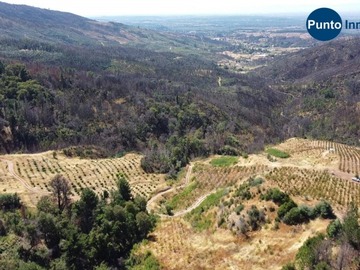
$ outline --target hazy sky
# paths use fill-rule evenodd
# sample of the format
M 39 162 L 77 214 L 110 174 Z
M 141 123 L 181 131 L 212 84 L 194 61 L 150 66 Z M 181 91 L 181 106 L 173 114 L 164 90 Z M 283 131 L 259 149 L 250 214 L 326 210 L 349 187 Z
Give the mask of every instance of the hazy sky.
M 128 15 L 165 15 L 220 14 L 254 14 L 287 13 L 309 13 L 313 10 L 320 7 L 327 7 L 335 9 L 339 12 L 353 12 L 360 13 L 360 7 L 359 0 L 306 0 L 300 1 L 278 0 L 209 0 L 112 0 L 20 0 L 0 0 L 1 1 L 14 4 L 24 4 L 49 9 L 69 12 L 85 16 L 105 16 Z

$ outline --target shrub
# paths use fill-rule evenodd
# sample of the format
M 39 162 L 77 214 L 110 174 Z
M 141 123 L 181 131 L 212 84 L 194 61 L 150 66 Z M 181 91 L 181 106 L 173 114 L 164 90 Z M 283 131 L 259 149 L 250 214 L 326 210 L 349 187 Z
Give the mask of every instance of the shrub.
M 342 230 L 342 225 L 340 221 L 341 220 L 336 219 L 329 224 L 327 228 L 327 232 L 328 236 L 332 238 L 336 238 L 337 236 L 341 234 Z
M 0 195 L 0 208 L 3 210 L 10 210 L 17 209 L 21 207 L 20 199 L 18 195 L 16 193 L 14 194 L 4 194 Z
M 7 234 L 6 229 L 2 220 L 0 218 L 0 236 L 5 236 Z
M 295 266 L 291 263 L 286 264 L 285 266 L 283 266 L 281 270 L 296 270 Z
M 319 263 L 315 266 L 315 270 L 331 270 L 331 267 L 325 262 L 321 262 Z
M 318 217 L 319 216 L 322 218 L 327 219 L 325 218 L 330 218 L 330 219 L 335 217 L 333 210 L 331 206 L 328 202 L 324 201 L 322 201 L 316 205 L 314 209 L 314 215 Z
M 279 207 L 278 212 L 277 212 L 280 219 L 282 219 L 292 208 L 297 207 L 297 205 L 294 201 L 290 199 L 288 202 L 286 202 Z
M 290 225 L 295 225 L 307 222 L 309 221 L 309 217 L 307 212 L 298 207 L 294 207 L 296 208 L 293 208 L 284 216 L 283 221 L 285 224 Z
M 236 214 L 239 215 L 244 208 L 244 205 L 240 204 L 241 205 L 238 205 L 235 209 Z
M 277 188 L 273 188 L 275 189 L 269 189 L 265 194 L 261 196 L 261 199 L 267 200 L 267 201 L 271 200 L 278 205 L 281 205 L 290 200 L 290 199 L 289 195 L 281 191 Z
M 324 239 L 324 237 L 321 233 L 320 235 L 308 239 L 299 250 L 299 251 L 296 256 L 296 261 L 299 266 L 300 269 L 312 269 L 313 266 L 316 265 L 316 251 Z
M 265 216 L 263 211 L 259 211 L 257 207 L 253 205 L 250 210 L 247 211 L 248 216 L 249 220 L 249 224 L 252 230 L 255 230 L 259 228 L 261 224 L 265 222 Z
M 250 186 L 252 187 L 261 185 L 264 181 L 262 178 L 254 178 L 256 179 L 251 178 L 247 181 L 249 182 L 249 186 Z

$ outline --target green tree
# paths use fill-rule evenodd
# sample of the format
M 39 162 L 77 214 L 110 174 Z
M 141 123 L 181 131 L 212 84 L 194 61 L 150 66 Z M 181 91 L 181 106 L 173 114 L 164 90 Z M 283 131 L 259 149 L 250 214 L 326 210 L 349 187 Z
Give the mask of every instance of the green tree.
M 47 196 L 42 196 L 38 202 L 36 206 L 38 211 L 41 212 L 55 214 L 59 211 L 58 210 L 56 205 L 54 202 L 51 197 Z
M 132 199 L 131 191 L 130 186 L 128 182 L 124 176 L 125 175 L 119 174 L 118 175 L 117 186 L 120 197 L 123 200 L 128 201 Z
M 295 208 L 290 209 L 290 211 L 286 213 L 284 217 L 283 216 L 283 221 L 285 224 L 292 225 L 300 224 L 309 221 L 309 217 L 307 212 L 300 208 L 299 207 L 295 207 Z
M 5 236 L 7 234 L 5 226 L 2 220 L 0 218 L 0 237 L 3 236 Z
M 154 224 L 149 215 L 143 212 L 139 212 L 136 216 L 136 222 L 137 228 L 139 232 L 139 239 L 142 239 L 146 237 L 149 232 L 150 232 L 154 225 Z
M 75 207 L 75 212 L 79 220 L 80 229 L 85 233 L 89 233 L 92 228 L 94 220 L 94 211 L 97 206 L 99 201 L 98 197 L 94 191 L 88 188 L 86 188 L 82 190 L 82 191 L 80 200 L 75 204 L 74 209 Z
M 38 223 L 38 227 L 42 233 L 45 241 L 46 246 L 50 249 L 51 249 L 58 246 L 60 241 L 60 231 L 56 224 L 55 218 L 50 214 L 42 213 L 41 213 L 39 217 Z
M 346 237 L 349 243 L 354 247 L 358 249 L 360 249 L 360 229 L 358 221 L 359 216 L 358 215 L 358 209 L 353 203 L 349 208 L 347 213 L 344 219 L 343 226 L 343 230 Z
M 301 246 L 296 256 L 296 262 L 299 267 L 300 270 L 307 269 L 312 269 L 312 267 L 318 263 L 316 250 L 324 239 L 324 236 L 321 234 L 317 236 L 310 238 L 306 240 L 302 247 Z
M 136 196 L 134 200 L 135 205 L 139 208 L 139 211 L 141 211 L 145 212 L 146 210 L 147 202 L 145 198 L 140 196 Z
M 31 249 L 38 245 L 40 241 L 40 237 L 37 230 L 36 226 L 34 224 L 30 224 L 26 226 L 25 229 L 26 235 L 25 233 L 26 239 L 27 239 Z
M 331 270 L 331 267 L 325 262 L 321 262 L 319 263 L 315 266 L 314 270 Z
M 0 209 L 5 210 L 10 210 L 17 209 L 21 207 L 21 204 L 19 196 L 15 193 L 16 194 L 1 194 L 0 197 Z

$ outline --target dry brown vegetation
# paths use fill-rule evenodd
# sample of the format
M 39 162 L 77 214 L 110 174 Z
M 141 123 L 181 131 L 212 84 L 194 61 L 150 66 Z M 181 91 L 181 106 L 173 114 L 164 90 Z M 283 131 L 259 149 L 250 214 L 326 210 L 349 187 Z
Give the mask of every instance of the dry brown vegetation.
M 211 158 L 194 162 L 190 173 L 184 174 L 185 181 L 179 181 L 183 188 L 174 188 L 174 193 L 165 194 L 158 201 L 169 201 L 191 184 L 196 182 L 196 188 L 192 189 L 181 199 L 177 210 L 189 208 L 200 197 L 220 188 L 227 187 L 228 192 L 221 203 L 229 202 L 238 186 L 252 176 L 260 176 L 266 180 L 261 188 L 262 192 L 269 187 L 278 187 L 291 195 L 298 204 L 306 204 L 311 206 L 320 199 L 325 199 L 331 202 L 337 213 L 341 215 L 350 201 L 360 205 L 360 185 L 350 180 L 359 167 L 359 149 L 335 143 L 297 139 L 291 139 L 275 147 L 280 150 L 289 153 L 290 157 L 286 159 L 268 160 L 266 152 L 240 159 L 237 164 L 229 167 L 215 167 L 210 164 Z M 142 246 L 143 250 L 150 249 L 165 269 L 240 269 L 280 269 L 282 265 L 294 259 L 296 252 L 307 238 L 319 232 L 324 232 L 329 221 L 320 219 L 299 226 L 288 226 L 281 223 L 278 230 L 274 230 L 274 212 L 266 211 L 266 216 L 272 222 L 264 224 L 260 230 L 247 232 L 248 237 L 240 235 L 226 227 L 226 223 L 218 228 L 218 218 L 219 208 L 215 206 L 207 211 L 206 215 L 212 219 L 213 225 L 209 228 L 201 231 L 194 229 L 184 217 L 163 218 L 147 243 Z M 111 190 L 114 186 L 117 172 L 121 172 L 128 177 L 133 192 L 147 197 L 152 193 L 165 188 L 166 184 L 163 175 L 147 174 L 140 168 L 141 155 L 129 154 L 121 158 L 92 160 L 75 158 L 70 159 L 58 153 L 55 157 L 52 151 L 33 155 L 9 155 L 1 157 L 0 168 L 1 177 L 0 188 L 2 192 L 18 192 L 27 203 L 34 204 L 36 199 L 50 190 L 48 184 L 51 178 L 59 172 L 70 180 L 74 199 L 83 187 L 90 187 L 100 193 L 104 190 Z M 244 211 L 254 204 L 260 209 L 269 209 L 271 202 L 259 201 L 258 197 L 253 197 L 244 206 Z M 232 211 L 234 204 L 226 206 Z M 10 164 L 13 164 L 13 175 L 11 171 Z
M 130 183 L 133 195 L 140 195 L 147 198 L 155 191 L 166 186 L 164 176 L 159 174 L 148 174 L 143 171 L 140 166 L 141 155 L 135 154 L 128 154 L 120 158 L 96 159 L 91 159 L 69 158 L 59 153 L 49 152 L 30 155 L 8 155 L 1 157 L 0 170 L 1 174 L 0 183 L 0 191 L 8 193 L 16 192 L 20 194 L 23 200 L 30 205 L 34 205 L 41 195 L 48 194 L 51 190 L 49 184 L 50 180 L 57 174 L 61 174 L 70 181 L 72 188 L 71 190 L 73 199 L 77 199 L 82 189 L 88 187 L 101 194 L 106 190 L 110 191 L 115 188 L 115 183 L 118 173 L 124 174 Z
M 278 187 L 292 196 L 298 205 L 305 204 L 312 207 L 321 199 L 329 200 L 336 211 L 337 215 L 342 215 L 350 201 L 360 205 L 360 184 L 356 183 L 351 180 L 358 164 L 357 154 L 359 149 L 340 144 L 321 141 L 315 141 L 293 138 L 275 147 L 290 154 L 289 158 L 270 161 L 265 153 L 250 155 L 247 159 L 239 158 L 239 162 L 233 166 L 225 168 L 214 167 L 210 165 L 211 158 L 195 163 L 191 177 L 192 183 L 197 182 L 197 187 L 190 192 L 178 208 L 183 209 L 189 207 L 200 196 L 212 190 L 222 187 L 229 187 L 229 194 L 222 198 L 221 208 L 214 207 L 202 215 L 213 218 L 213 224 L 210 229 L 201 231 L 195 229 L 183 218 L 169 218 L 163 219 L 154 232 L 150 242 L 144 245 L 143 249 L 150 249 L 159 260 L 165 269 L 279 269 L 288 262 L 293 260 L 298 249 L 308 237 L 312 236 L 319 232 L 324 232 L 330 220 L 317 219 L 305 225 L 290 226 L 280 223 L 278 230 L 274 230 L 274 220 L 276 213 L 268 211 L 272 203 L 259 200 L 257 196 L 247 201 L 244 205 L 244 214 L 251 205 L 255 205 L 260 209 L 265 209 L 266 218 L 272 221 L 263 225 L 261 230 L 249 232 L 247 237 L 238 234 L 228 228 L 226 223 L 218 228 L 219 214 L 226 208 L 233 209 L 238 202 L 236 198 L 233 199 L 235 205 L 223 204 L 231 201 L 232 195 L 236 187 L 247 180 L 251 176 L 262 176 L 266 182 L 261 186 L 262 191 L 272 187 Z M 170 201 L 174 195 L 162 198 Z M 349 174 L 346 168 L 351 168 Z M 252 189 L 256 191 L 257 187 Z

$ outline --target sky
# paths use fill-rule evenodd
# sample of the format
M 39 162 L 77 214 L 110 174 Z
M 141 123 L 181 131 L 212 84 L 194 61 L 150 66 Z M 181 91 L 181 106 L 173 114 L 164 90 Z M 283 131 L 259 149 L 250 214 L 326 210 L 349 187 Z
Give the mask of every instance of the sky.
M 359 0 L 306 0 L 300 1 L 278 0 L 182 0 L 70 0 L 0 0 L 1 1 L 13 4 L 24 4 L 49 9 L 69 12 L 88 17 L 102 16 L 141 15 L 221 15 L 230 14 L 228 15 L 244 14 L 264 14 L 309 13 L 314 10 L 321 7 L 327 7 L 335 9 L 338 12 L 347 12 L 360 13 L 360 7 Z

